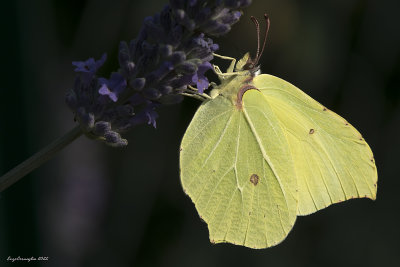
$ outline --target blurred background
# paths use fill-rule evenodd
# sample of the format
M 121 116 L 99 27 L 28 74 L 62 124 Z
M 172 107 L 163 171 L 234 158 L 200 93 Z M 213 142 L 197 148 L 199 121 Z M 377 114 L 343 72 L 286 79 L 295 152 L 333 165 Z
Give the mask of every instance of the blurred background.
M 136 128 L 127 135 L 129 146 L 123 149 L 115 149 L 82 137 L 61 152 L 53 159 L 8 189 L 0 195 L 0 266 L 28 266 L 20 262 L 8 263 L 6 257 L 50 257 L 47 262 L 31 262 L 29 266 L 127 266 L 394 266 L 400 262 L 400 237 L 400 163 L 400 23 L 398 19 L 399 0 L 309 0 L 253 0 L 253 4 L 244 11 L 244 16 L 227 36 L 213 40 L 220 45 L 219 53 L 237 58 L 256 49 L 256 37 L 250 14 L 262 19 L 264 11 L 271 16 L 271 28 L 267 46 L 261 62 L 263 72 L 278 76 L 294 84 L 327 107 L 343 116 L 362 133 L 374 152 L 379 176 L 377 201 L 354 200 L 334 205 L 313 215 L 298 218 L 293 230 L 284 242 L 270 249 L 254 250 L 227 244 L 213 245 L 209 243 L 207 226 L 200 219 L 190 199 L 183 193 L 179 179 L 178 150 L 181 138 L 200 102 L 188 98 L 181 104 L 160 108 L 157 129 L 144 125 Z M 71 61 L 99 58 L 106 51 L 109 58 L 103 70 L 110 71 L 117 69 L 117 52 L 119 41 L 135 39 L 144 18 L 161 10 L 168 0 L 131 1 L 125 0 L 101 0 L 2 1 L 1 16 L 0 174 L 5 172 L 74 126 L 73 117 L 64 103 L 65 91 L 72 86 L 74 74 Z

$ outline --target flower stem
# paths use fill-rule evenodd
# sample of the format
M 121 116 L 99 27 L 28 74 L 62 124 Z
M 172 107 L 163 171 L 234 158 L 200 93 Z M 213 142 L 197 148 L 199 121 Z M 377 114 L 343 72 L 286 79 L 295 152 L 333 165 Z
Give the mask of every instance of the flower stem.
M 57 152 L 61 150 L 80 136 L 83 134 L 79 126 L 77 126 L 64 135 L 53 142 L 32 156 L 12 169 L 2 176 L 0 178 L 0 193 L 23 177 L 53 157 Z

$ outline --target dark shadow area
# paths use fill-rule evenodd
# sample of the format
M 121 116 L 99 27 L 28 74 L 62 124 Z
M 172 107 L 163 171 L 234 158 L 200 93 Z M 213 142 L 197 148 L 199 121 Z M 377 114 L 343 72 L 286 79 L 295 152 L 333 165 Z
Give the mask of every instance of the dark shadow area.
M 261 61 L 262 71 L 285 79 L 298 87 L 325 106 L 344 117 L 361 132 L 373 151 L 378 169 L 378 193 L 376 201 L 357 199 L 337 204 L 309 216 L 299 217 L 293 229 L 285 241 L 273 248 L 257 250 L 226 244 L 213 245 L 209 242 L 207 226 L 199 217 L 192 202 L 183 192 L 179 176 L 179 143 L 200 102 L 186 98 L 181 104 L 161 107 L 156 129 L 146 125 L 139 126 L 126 134 L 129 146 L 119 150 L 81 137 L 51 160 L 0 195 L 0 266 L 94 266 L 98 267 L 159 266 L 308 266 L 397 266 L 400 258 L 399 198 L 400 104 L 400 24 L 397 19 L 400 2 L 396 0 L 305 1 L 295 0 L 254 0 L 241 19 L 226 36 L 213 40 L 220 45 L 219 54 L 239 58 L 248 51 L 254 54 L 256 47 L 256 35 L 250 16 L 261 18 L 265 12 L 270 15 L 271 26 L 266 49 Z M 145 17 L 160 11 L 168 0 L 144 1 L 58 1 L 54 0 L 34 1 L 4 1 L 1 10 L 1 30 L 0 170 L 2 174 L 74 126 L 73 116 L 64 103 L 64 95 L 73 84 L 74 74 L 71 62 L 108 54 L 108 60 L 102 71 L 106 73 L 116 69 L 118 65 L 117 54 L 119 42 L 135 38 Z M 49 261 L 37 261 L 26 264 L 7 262 L 7 257 L 49 257 Z

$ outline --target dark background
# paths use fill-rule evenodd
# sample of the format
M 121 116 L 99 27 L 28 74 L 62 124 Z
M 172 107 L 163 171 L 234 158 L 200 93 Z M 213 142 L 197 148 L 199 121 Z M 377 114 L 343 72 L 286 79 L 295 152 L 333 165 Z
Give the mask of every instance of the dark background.
M 220 46 L 219 54 L 240 57 L 247 51 L 255 51 L 256 41 L 254 28 L 249 19 L 250 14 L 262 18 L 264 11 L 270 15 L 272 24 L 267 47 L 261 62 L 263 72 L 273 74 L 293 83 L 324 105 L 346 118 L 362 133 L 374 152 L 379 176 L 377 201 L 354 200 L 335 205 L 307 217 L 299 217 L 292 231 L 284 242 L 273 248 L 257 250 L 226 244 L 213 245 L 209 243 L 207 227 L 199 218 L 192 202 L 183 192 L 179 180 L 178 147 L 185 130 L 199 103 L 189 98 L 181 104 L 160 109 L 157 130 L 145 125 L 135 128 L 127 135 L 129 146 L 123 149 L 114 149 L 82 137 L 58 154 L 55 158 L 0 194 L 0 266 L 184 266 L 396 266 L 400 258 L 399 196 L 400 182 L 399 176 L 400 74 L 400 26 L 398 15 L 400 4 L 399 0 L 329 0 L 325 1 L 275 0 L 254 0 L 241 20 L 227 36 L 215 40 Z M 72 61 L 99 58 L 104 51 L 110 55 L 104 71 L 117 69 L 116 55 L 119 41 L 134 39 L 144 17 L 159 12 L 167 0 L 149 1 L 106 0 L 78 1 L 43 0 L 39 1 L 2 1 L 0 16 L 1 33 L 0 132 L 0 174 L 5 172 L 74 126 L 73 117 L 64 103 L 64 93 L 73 85 Z M 8 256 L 34 257 L 48 256 L 49 262 L 7 263 Z

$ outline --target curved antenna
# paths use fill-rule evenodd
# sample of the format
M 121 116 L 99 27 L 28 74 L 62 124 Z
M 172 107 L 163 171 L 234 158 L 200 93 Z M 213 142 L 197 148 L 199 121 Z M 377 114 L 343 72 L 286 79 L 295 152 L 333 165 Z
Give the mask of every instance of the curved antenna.
M 255 56 L 253 64 L 256 65 L 258 61 L 260 49 L 260 29 L 258 20 L 253 16 L 251 16 L 251 19 L 254 24 L 256 28 L 257 36 L 257 49 L 256 56 Z
M 249 57 L 248 61 L 247 62 L 243 67 L 243 69 L 251 70 L 255 68 L 259 61 L 264 51 L 266 44 L 268 34 L 270 26 L 270 22 L 268 14 L 264 14 L 264 18 L 266 23 L 266 28 L 263 40 L 263 44 L 260 52 L 260 28 L 258 20 L 253 16 L 251 16 L 251 19 L 254 24 L 256 28 L 257 34 L 257 52 L 255 58 L 253 59 Z
M 270 24 L 270 20 L 268 15 L 266 14 L 264 14 L 264 18 L 266 23 L 266 28 L 264 36 L 263 44 L 261 52 L 257 58 L 256 59 L 256 63 L 254 64 L 257 64 L 259 60 L 260 59 L 262 54 L 263 54 L 266 43 L 267 38 L 269 30 Z M 258 54 L 258 49 L 257 51 L 257 56 Z M 259 37 L 258 38 L 259 40 Z M 259 41 L 258 42 L 259 44 Z

